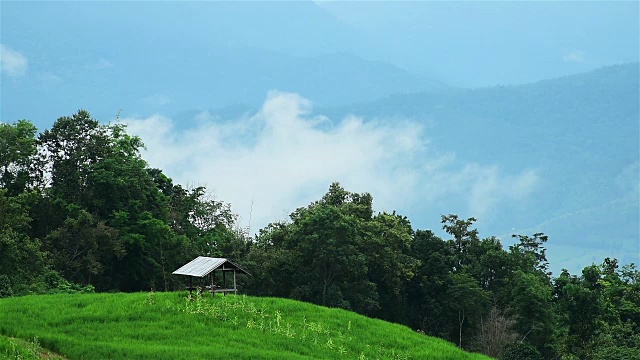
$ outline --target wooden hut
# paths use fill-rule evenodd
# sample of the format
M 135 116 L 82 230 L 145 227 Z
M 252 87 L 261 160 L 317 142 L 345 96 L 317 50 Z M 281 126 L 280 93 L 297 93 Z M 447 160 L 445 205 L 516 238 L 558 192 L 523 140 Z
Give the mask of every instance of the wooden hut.
M 204 287 L 214 295 L 216 293 L 222 293 L 226 295 L 227 292 L 232 292 L 237 293 L 236 273 L 249 274 L 244 269 L 226 258 L 213 258 L 200 256 L 176 270 L 172 274 L 189 276 L 190 280 L 189 291 L 194 290 L 193 281 L 194 277 L 203 280 L 209 275 L 210 283 Z M 233 278 L 233 288 L 227 287 L 227 283 L 226 274 L 232 272 Z M 216 271 L 221 272 L 222 276 L 221 283 L 218 283 L 215 275 Z

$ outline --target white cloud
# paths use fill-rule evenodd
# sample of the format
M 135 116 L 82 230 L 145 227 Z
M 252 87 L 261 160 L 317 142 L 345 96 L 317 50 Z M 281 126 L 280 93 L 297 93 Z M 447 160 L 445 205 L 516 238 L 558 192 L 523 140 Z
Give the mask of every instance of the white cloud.
M 13 77 L 21 76 L 25 74 L 28 66 L 28 59 L 22 54 L 4 45 L 0 44 L 0 70 L 1 72 Z
M 372 193 L 377 210 L 398 210 L 464 193 L 468 210 L 476 216 L 482 216 L 504 201 L 518 201 L 529 195 L 536 185 L 538 176 L 531 169 L 515 175 L 503 175 L 498 167 L 475 164 L 458 164 L 453 154 L 436 155 L 427 149 L 428 142 L 423 126 L 414 120 L 381 121 L 374 119 L 367 121 L 353 115 L 337 121 L 321 116 L 310 116 L 311 102 L 296 94 L 271 92 L 258 114 L 233 121 L 215 121 L 209 113 L 198 114 L 198 125 L 190 129 L 178 129 L 172 120 L 157 114 L 144 119 L 123 119 L 129 126 L 129 132 L 141 136 L 148 149 L 143 155 L 152 166 L 160 168 L 177 182 L 186 185 L 205 185 L 221 199 L 230 203 L 248 226 L 250 212 L 252 233 L 272 221 L 284 219 L 293 210 L 320 198 L 326 191 L 331 182 L 338 181 L 349 191 Z
M 585 52 L 581 50 L 571 50 L 564 53 L 562 58 L 564 62 L 568 62 L 579 63 L 584 62 L 585 56 Z

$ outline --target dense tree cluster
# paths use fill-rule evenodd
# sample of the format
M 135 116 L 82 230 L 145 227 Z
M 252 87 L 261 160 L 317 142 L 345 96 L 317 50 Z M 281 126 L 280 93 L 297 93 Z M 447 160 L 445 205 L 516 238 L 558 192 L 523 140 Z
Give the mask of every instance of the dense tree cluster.
M 614 258 L 586 267 L 579 276 L 565 271 L 552 278 L 545 252 L 545 234 L 515 235 L 515 244 L 505 249 L 497 237 L 482 238 L 474 226 L 475 218 L 463 219 L 453 214 L 441 216 L 441 225 L 451 239 L 441 239 L 429 230 L 414 230 L 408 218 L 397 213 L 375 213 L 371 194 L 350 193 L 335 182 L 321 199 L 292 213 L 288 221 L 269 224 L 252 238 L 239 227 L 229 204 L 208 197 L 204 188 L 185 189 L 157 169 L 151 169 L 140 156 L 141 139 L 127 134 L 123 124 L 102 125 L 83 110 L 71 116 L 59 118 L 51 128 L 41 133 L 28 121 L 0 125 L 0 297 L 46 292 L 170 290 L 180 288 L 182 279 L 169 275 L 176 268 L 198 255 L 229 257 L 246 266 L 252 275 L 241 280 L 245 292 L 257 295 L 287 297 L 333 307 L 339 307 L 394 322 L 405 324 L 426 334 L 441 337 L 466 348 L 504 359 L 640 359 L 640 273 L 633 264 L 620 266 Z
M 0 252 L 0 273 L 13 293 L 40 292 L 47 289 L 46 274 L 52 272 L 74 284 L 89 285 L 100 291 L 116 290 L 131 291 L 173 288 L 178 280 L 169 275 L 178 266 L 196 254 L 219 255 L 240 239 L 234 232 L 235 217 L 231 212 L 229 205 L 207 197 L 204 188 L 186 189 L 174 183 L 158 169 L 150 169 L 138 152 L 143 145 L 139 138 L 128 135 L 122 124 L 102 125 L 82 110 L 72 116 L 59 118 L 50 129 L 38 134 L 36 129 L 29 121 L 19 121 L 14 124 L 0 124 L 0 187 Z

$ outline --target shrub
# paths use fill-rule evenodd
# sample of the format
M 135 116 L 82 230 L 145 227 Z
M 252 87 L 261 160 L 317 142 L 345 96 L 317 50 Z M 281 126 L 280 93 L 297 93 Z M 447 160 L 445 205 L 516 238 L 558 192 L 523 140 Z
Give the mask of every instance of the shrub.
M 543 360 L 543 358 L 539 351 L 533 346 L 527 343 L 514 343 L 514 344 L 507 346 L 500 360 Z
M 13 295 L 13 290 L 12 290 L 10 278 L 6 275 L 0 275 L 0 298 L 7 297 L 9 297 Z

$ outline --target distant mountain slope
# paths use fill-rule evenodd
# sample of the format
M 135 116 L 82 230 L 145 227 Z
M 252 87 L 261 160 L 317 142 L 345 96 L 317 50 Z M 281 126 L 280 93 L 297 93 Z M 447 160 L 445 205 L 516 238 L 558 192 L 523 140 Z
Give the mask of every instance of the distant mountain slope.
M 3 316 L 0 326 L 0 333 L 23 338 L 37 337 L 43 346 L 70 358 L 94 359 L 121 358 L 148 359 L 335 359 L 339 358 L 358 359 L 490 359 L 486 356 L 464 352 L 449 342 L 418 333 L 404 326 L 369 318 L 340 309 L 332 309 L 287 299 L 265 298 L 238 296 L 204 296 L 191 301 L 186 300 L 184 293 L 93 294 L 53 295 L 0 299 L 0 312 Z
M 600 256 L 619 256 L 628 261 L 638 262 L 640 241 L 638 207 L 640 114 L 639 107 L 640 96 L 638 62 L 603 68 L 592 72 L 519 86 L 495 87 L 444 94 L 418 94 L 393 96 L 379 101 L 332 109 L 318 109 L 319 113 L 335 118 L 350 114 L 371 118 L 390 119 L 404 117 L 420 120 L 427 125 L 433 151 L 455 151 L 457 157 L 464 160 L 498 165 L 507 170 L 536 169 L 542 185 L 535 198 L 525 209 L 504 209 L 497 219 L 488 219 L 494 232 L 511 232 L 514 225 L 548 233 L 555 243 L 575 250 L 571 256 L 563 255 L 560 260 L 573 261 L 569 258 L 581 256 L 583 262 L 597 261 Z
M 14 121 L 19 118 L 33 119 L 40 128 L 48 127 L 56 117 L 76 111 L 78 107 L 90 108 L 99 119 L 110 119 L 121 108 L 125 114 L 138 113 L 147 114 L 156 112 L 173 113 L 188 109 L 201 109 L 205 107 L 220 107 L 238 103 L 259 105 L 270 90 L 277 90 L 301 93 L 320 105 L 335 106 L 373 100 L 397 93 L 407 93 L 420 91 L 439 92 L 449 87 L 434 80 L 422 78 L 387 63 L 369 61 L 348 53 L 334 53 L 320 56 L 300 57 L 259 48 L 211 45 L 206 48 L 191 49 L 180 56 L 164 54 L 151 49 L 147 54 L 129 55 L 127 67 L 112 66 L 101 71 L 87 72 L 86 76 L 69 78 L 55 83 L 42 85 L 39 80 L 18 84 L 11 83 L 3 84 L 3 102 L 12 105 L 3 109 L 2 121 Z M 47 99 L 39 107 L 33 107 L 32 98 Z M 77 68 L 84 68 L 83 59 L 78 59 Z M 150 57 L 155 64 L 162 64 L 161 69 L 150 65 Z M 123 89 L 107 95 L 107 89 Z M 54 92 L 49 86 L 55 86 Z
M 554 147 L 563 146 L 563 141 L 571 140 L 592 142 L 591 135 L 597 135 L 602 139 L 592 144 L 602 149 L 607 148 L 604 144 L 621 136 L 628 141 L 619 141 L 616 146 L 628 146 L 626 150 L 637 150 L 638 112 L 639 73 L 637 63 L 609 67 L 587 73 L 518 86 L 495 87 L 454 92 L 446 94 L 422 94 L 398 95 L 372 102 L 331 109 L 318 109 L 319 113 L 338 117 L 349 113 L 361 116 L 382 118 L 407 117 L 423 120 L 432 126 L 433 134 L 452 136 L 447 142 L 456 138 L 464 137 L 467 144 L 482 144 L 483 148 L 489 146 L 493 155 L 503 154 L 505 145 L 521 145 L 527 147 L 541 141 Z M 487 145 L 482 138 L 477 138 L 478 130 L 493 129 L 493 134 L 485 135 L 493 141 Z M 472 149 L 467 155 L 481 155 Z M 545 138 L 536 138 L 543 135 L 550 136 Z M 528 156 L 534 161 L 536 156 Z M 468 147 L 461 147 L 461 151 Z

